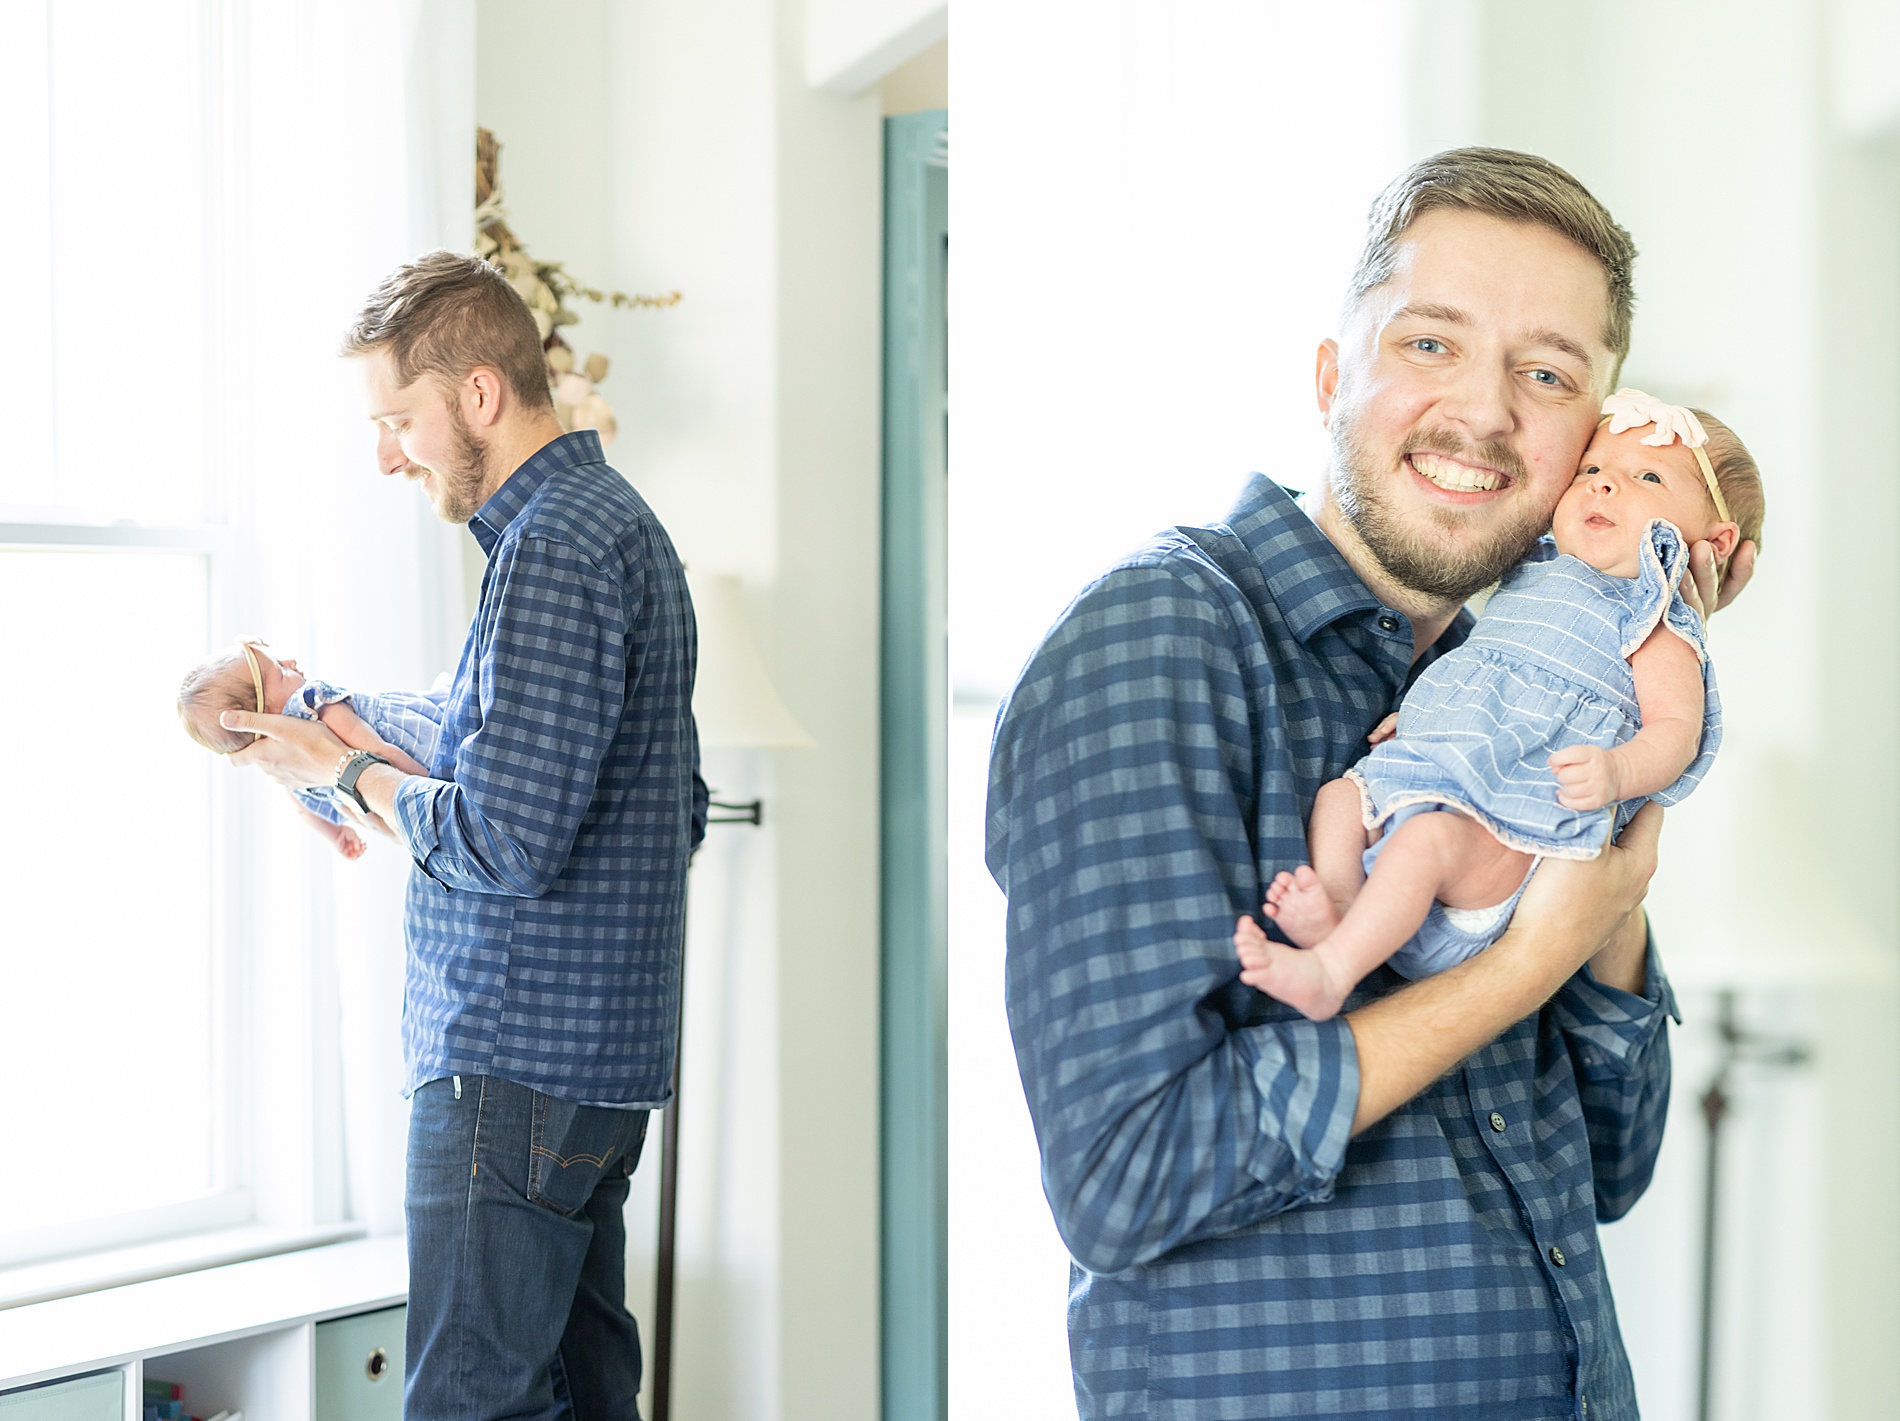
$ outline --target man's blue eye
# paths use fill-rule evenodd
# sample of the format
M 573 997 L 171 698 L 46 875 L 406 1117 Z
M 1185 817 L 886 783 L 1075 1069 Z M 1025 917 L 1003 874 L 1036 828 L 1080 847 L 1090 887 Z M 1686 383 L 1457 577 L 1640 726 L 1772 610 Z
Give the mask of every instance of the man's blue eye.
M 1421 338 L 1414 342 L 1415 346 L 1424 353 L 1437 353 L 1443 350 L 1443 344 L 1432 338 Z
M 1530 371 L 1531 377 L 1540 383 L 1554 386 L 1559 383 L 1559 379 L 1554 372 L 1543 369 Z

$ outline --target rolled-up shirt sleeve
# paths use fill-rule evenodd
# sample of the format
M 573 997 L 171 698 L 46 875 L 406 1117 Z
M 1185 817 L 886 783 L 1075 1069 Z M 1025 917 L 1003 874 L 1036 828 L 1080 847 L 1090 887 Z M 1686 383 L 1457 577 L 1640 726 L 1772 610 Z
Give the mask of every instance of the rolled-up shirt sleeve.
M 1647 945 L 1643 992 L 1639 996 L 1599 982 L 1587 965 L 1569 979 L 1547 1008 L 1567 1043 L 1588 1134 L 1599 1222 L 1621 1219 L 1648 1188 L 1660 1150 L 1671 1085 L 1671 1058 L 1665 1022 L 1681 1017 L 1652 936 Z
M 495 594 L 485 603 L 479 641 L 480 728 L 455 748 L 451 780 L 410 777 L 394 796 L 398 827 L 421 871 L 446 888 L 522 897 L 541 897 L 558 881 L 591 801 L 601 766 L 620 722 L 626 691 L 630 591 L 602 573 L 578 549 L 557 538 L 529 536 L 496 551 L 489 575 Z
M 1222 1005 L 1235 991 L 1234 921 L 1257 894 L 1258 873 L 1248 832 L 1251 764 L 1246 691 L 1220 608 L 1185 591 L 1168 569 L 1126 568 L 1083 594 L 1032 661 L 1000 716 L 990 772 L 988 864 L 1008 898 L 1006 1000 L 1020 1071 L 1041 1154 L 1043 1181 L 1062 1238 L 1083 1268 L 1110 1274 L 1150 1261 L 1185 1243 L 1234 1231 L 1287 1208 L 1330 1197 L 1349 1139 L 1359 1086 L 1354 1042 L 1344 1019 L 1238 1025 Z

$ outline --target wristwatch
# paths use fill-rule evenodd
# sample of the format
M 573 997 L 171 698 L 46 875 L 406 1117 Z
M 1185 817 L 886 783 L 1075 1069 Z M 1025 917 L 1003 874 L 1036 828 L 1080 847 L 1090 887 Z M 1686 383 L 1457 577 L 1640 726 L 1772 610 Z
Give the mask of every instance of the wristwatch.
M 335 777 L 335 789 L 354 803 L 365 814 L 370 812 L 369 806 L 356 785 L 361 775 L 372 764 L 389 764 L 385 758 L 368 751 L 357 751 L 340 762 Z

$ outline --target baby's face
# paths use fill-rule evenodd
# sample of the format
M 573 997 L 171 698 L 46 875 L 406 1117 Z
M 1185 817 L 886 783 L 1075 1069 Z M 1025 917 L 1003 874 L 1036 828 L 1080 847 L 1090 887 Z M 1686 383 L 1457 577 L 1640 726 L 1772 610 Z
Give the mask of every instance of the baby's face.
M 1653 424 L 1611 435 L 1606 424 L 1600 427 L 1581 460 L 1578 472 L 1554 512 L 1552 530 L 1558 551 L 1575 556 L 1611 577 L 1638 576 L 1641 532 L 1650 519 L 1664 519 L 1678 527 L 1687 542 L 1714 541 L 1718 560 L 1732 549 L 1735 525 L 1720 521 L 1695 455 L 1678 441 L 1661 447 L 1642 444 L 1643 435 L 1655 432 Z
M 305 679 L 293 658 L 276 658 L 264 643 L 250 641 L 249 646 L 256 657 L 262 680 L 265 713 L 281 714 L 284 706 L 292 694 L 303 685 Z

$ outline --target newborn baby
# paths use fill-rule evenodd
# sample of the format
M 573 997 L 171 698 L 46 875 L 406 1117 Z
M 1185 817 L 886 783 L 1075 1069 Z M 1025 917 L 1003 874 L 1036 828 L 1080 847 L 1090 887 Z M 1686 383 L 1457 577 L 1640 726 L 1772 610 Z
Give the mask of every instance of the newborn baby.
M 442 708 L 436 696 L 404 692 L 356 694 L 304 675 L 293 658 L 276 659 L 261 640 L 243 639 L 236 650 L 215 656 L 189 671 L 179 691 L 177 711 L 191 739 L 217 753 L 226 755 L 248 747 L 255 736 L 222 727 L 219 717 L 226 709 L 319 720 L 351 749 L 376 753 L 407 774 L 426 775 L 439 732 Z M 366 844 L 350 825 L 332 789 L 316 788 L 293 793 L 309 823 L 347 859 L 360 858 Z
M 1408 693 L 1395 720 L 1374 731 L 1372 754 L 1320 790 L 1308 825 L 1310 865 L 1275 876 L 1262 909 L 1296 946 L 1273 942 L 1251 917 L 1240 919 L 1235 940 L 1245 982 L 1320 1020 L 1337 1013 L 1351 989 L 1381 962 L 1414 979 L 1460 962 L 1501 936 L 1535 865 L 1542 857 L 1593 859 L 1646 799 L 1675 804 L 1700 783 L 1721 741 L 1720 713 L 1701 620 L 1678 593 L 1691 543 L 1708 540 L 1720 561 L 1744 539 L 1760 542 L 1763 508 L 1759 472 L 1734 432 L 1711 417 L 1623 389 L 1604 404 L 1605 419 L 1554 514 L 1552 545 L 1507 576 L 1463 644 L 1432 663 Z

